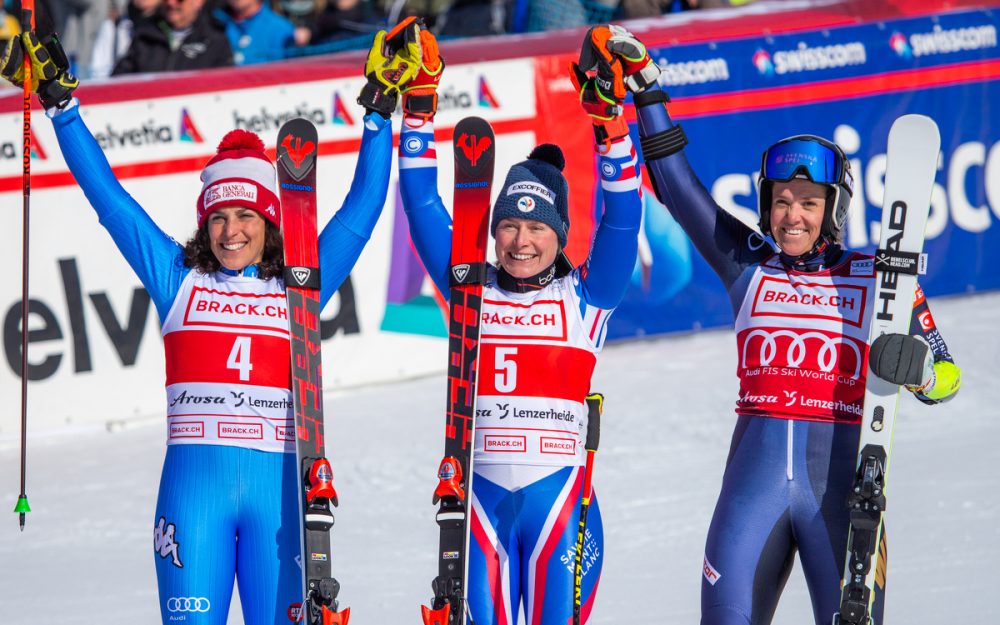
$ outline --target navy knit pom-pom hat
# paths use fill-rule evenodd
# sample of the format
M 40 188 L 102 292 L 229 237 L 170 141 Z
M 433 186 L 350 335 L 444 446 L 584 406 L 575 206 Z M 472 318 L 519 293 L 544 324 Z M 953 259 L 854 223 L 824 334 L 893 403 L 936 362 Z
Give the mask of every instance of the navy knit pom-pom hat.
M 495 234 L 498 223 L 504 218 L 536 220 L 549 226 L 556 232 L 560 247 L 566 247 L 569 226 L 568 201 L 568 183 L 562 172 L 565 165 L 565 159 L 560 148 L 553 144 L 541 144 L 532 151 L 526 160 L 513 165 L 509 171 L 493 210 L 490 232 Z

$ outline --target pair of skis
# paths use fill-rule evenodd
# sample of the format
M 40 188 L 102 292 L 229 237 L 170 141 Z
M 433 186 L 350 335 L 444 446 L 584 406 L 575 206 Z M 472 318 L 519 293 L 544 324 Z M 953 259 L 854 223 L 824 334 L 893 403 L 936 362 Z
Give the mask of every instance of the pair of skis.
M 297 466 L 300 472 L 300 551 L 304 594 L 299 619 L 310 625 L 347 625 L 350 608 L 338 612 L 339 583 L 332 577 L 330 533 L 334 520 L 331 506 L 338 505 L 331 467 L 325 456 L 324 425 L 322 399 L 318 239 L 316 212 L 316 160 L 319 136 L 311 122 L 300 118 L 285 123 L 278 133 L 277 166 L 282 208 L 282 230 L 284 241 L 284 277 L 290 325 L 292 393 L 295 413 Z M 423 607 L 426 624 L 460 623 L 466 614 L 465 589 L 468 536 L 468 498 L 472 465 L 480 312 L 486 275 L 486 250 L 491 190 L 495 157 L 495 139 L 489 123 L 479 118 L 465 118 L 455 127 L 456 163 L 449 334 L 448 397 L 445 457 L 439 469 L 440 482 L 433 499 L 440 506 L 437 518 L 441 529 L 440 575 L 435 579 L 433 608 Z
M 932 119 L 919 115 L 906 115 L 897 119 L 890 130 L 887 149 L 887 164 L 880 242 L 874 261 L 876 285 L 871 317 L 869 345 L 879 336 L 890 333 L 909 334 L 918 271 L 921 267 L 924 235 L 940 147 L 940 133 Z M 834 625 L 870 625 L 876 585 L 884 586 L 886 552 L 882 546 L 887 480 L 895 420 L 897 415 L 900 386 L 876 377 L 868 368 L 855 478 L 849 497 L 850 527 L 843 580 L 840 610 L 833 618 Z

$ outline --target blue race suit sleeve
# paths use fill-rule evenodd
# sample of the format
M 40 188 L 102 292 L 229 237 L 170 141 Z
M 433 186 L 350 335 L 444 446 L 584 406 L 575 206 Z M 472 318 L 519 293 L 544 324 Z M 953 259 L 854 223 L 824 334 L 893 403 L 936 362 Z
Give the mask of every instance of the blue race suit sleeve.
M 761 261 L 774 252 L 769 245 L 763 245 L 755 231 L 719 206 L 702 184 L 691 167 L 684 153 L 681 151 L 664 157 L 651 159 L 644 153 L 647 170 L 651 177 L 657 197 L 668 209 L 709 264 L 722 280 L 728 291 L 746 268 Z M 647 138 L 675 127 L 662 102 L 636 106 L 640 137 Z
M 60 149 L 72 174 L 96 212 L 101 223 L 152 298 L 162 322 L 170 308 L 182 281 L 190 270 L 183 265 L 182 247 L 159 228 L 142 208 L 124 189 L 115 177 L 101 149 L 80 116 L 76 99 L 66 109 L 52 112 L 52 119 Z
M 320 301 L 324 306 L 337 290 L 353 268 L 372 233 L 386 200 L 391 165 L 392 135 L 391 122 L 376 114 L 369 114 L 364 117 L 364 130 L 352 184 L 341 208 L 324 228 L 319 237 L 319 256 L 321 280 Z
M 400 187 L 404 210 L 408 220 L 411 238 L 417 253 L 438 290 L 446 299 L 450 293 L 448 274 L 451 250 L 451 219 L 439 195 L 437 185 L 437 166 L 433 124 L 404 119 L 400 137 L 399 161 Z
M 636 154 L 630 138 L 626 135 L 622 140 L 616 141 L 600 154 L 601 183 L 605 209 L 596 231 L 589 256 L 581 273 L 580 296 L 585 303 L 604 309 L 616 308 L 623 298 L 635 265 L 638 248 L 638 234 L 641 222 L 642 204 L 639 192 L 640 182 Z

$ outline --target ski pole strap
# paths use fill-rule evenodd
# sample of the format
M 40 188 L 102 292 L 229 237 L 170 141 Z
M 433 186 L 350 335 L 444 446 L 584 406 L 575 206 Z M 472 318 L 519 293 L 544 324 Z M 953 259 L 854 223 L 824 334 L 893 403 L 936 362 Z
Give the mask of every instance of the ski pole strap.
M 685 134 L 681 126 L 677 125 L 668 129 L 646 137 L 640 137 L 640 144 L 643 156 L 647 162 L 653 160 L 666 157 L 681 151 L 688 142 Z
M 671 101 L 667 93 L 660 89 L 648 90 L 633 94 L 633 101 L 636 107 L 659 103 L 666 103 Z
M 927 255 L 924 253 L 916 253 L 899 251 L 880 248 L 876 252 L 874 259 L 875 266 L 875 270 L 881 272 L 885 272 L 889 271 L 911 275 L 920 275 L 926 273 L 927 261 Z
M 483 262 L 477 262 L 475 263 L 462 263 L 451 266 L 450 274 L 450 287 L 455 287 L 471 285 L 485 285 L 487 277 L 487 263 Z
M 283 276 L 286 287 L 300 288 L 320 290 L 320 275 L 319 268 L 315 267 L 291 266 L 285 266 L 283 272 Z
M 585 449 L 589 451 L 597 451 L 599 445 L 600 435 L 600 421 L 603 408 L 603 394 L 595 392 L 590 394 L 586 398 L 586 402 L 588 409 L 588 426 Z

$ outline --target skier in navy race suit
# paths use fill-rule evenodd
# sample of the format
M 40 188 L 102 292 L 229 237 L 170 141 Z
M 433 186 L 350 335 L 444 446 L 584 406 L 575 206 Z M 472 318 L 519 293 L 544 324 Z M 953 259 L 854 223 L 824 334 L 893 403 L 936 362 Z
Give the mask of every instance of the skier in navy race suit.
M 797 551 L 808 586 L 817 625 L 829 625 L 838 610 L 849 523 L 847 497 L 854 475 L 869 350 L 874 374 L 906 387 L 922 403 L 935 404 L 955 396 L 962 379 L 918 286 L 908 335 L 892 334 L 879 337 L 869 348 L 869 309 L 875 282 L 873 257 L 844 249 L 840 240 L 854 188 L 849 162 L 838 146 L 815 135 L 800 135 L 781 140 L 764 151 L 758 187 L 760 230 L 767 239 L 719 207 L 698 179 L 684 155 L 685 135 L 667 114 L 667 97 L 658 84 L 659 69 L 639 41 L 624 28 L 611 25 L 600 39 L 622 65 L 626 84 L 634 94 L 642 152 L 657 195 L 724 283 L 736 318 L 739 389 L 736 423 L 720 493 L 708 535 L 702 573 L 702 625 L 767 625 L 771 620 Z M 875 624 L 881 623 L 886 571 L 879 570 L 876 577 Z

